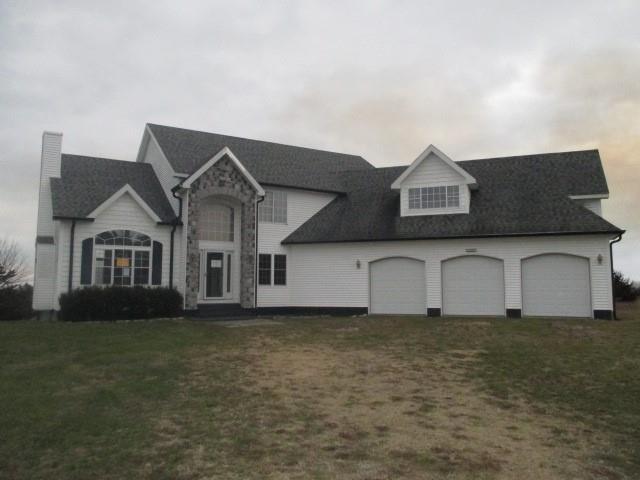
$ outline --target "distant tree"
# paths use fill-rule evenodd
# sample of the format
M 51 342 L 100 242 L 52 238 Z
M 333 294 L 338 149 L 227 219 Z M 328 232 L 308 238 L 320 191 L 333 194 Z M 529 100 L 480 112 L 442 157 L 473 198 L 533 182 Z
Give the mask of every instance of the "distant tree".
M 25 255 L 16 242 L 3 237 L 0 241 L 0 288 L 5 288 L 21 284 L 25 282 L 27 277 L 27 271 L 25 259 Z
M 619 271 L 615 271 L 613 276 L 614 284 L 614 294 L 615 298 L 624 301 L 634 301 L 640 294 L 640 288 L 633 281 L 626 277 Z

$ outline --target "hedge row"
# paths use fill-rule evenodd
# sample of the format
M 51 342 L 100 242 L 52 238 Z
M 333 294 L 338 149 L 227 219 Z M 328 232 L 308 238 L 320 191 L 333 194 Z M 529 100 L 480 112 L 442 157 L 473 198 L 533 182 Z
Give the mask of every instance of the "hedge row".
M 181 314 L 183 302 L 182 296 L 176 289 L 164 287 L 126 287 L 112 286 L 110 287 L 90 287 L 78 289 L 61 295 L 59 300 L 60 304 L 59 319 L 67 321 L 117 320 L 132 319 L 139 319 L 159 317 L 175 317 Z
M 7 286 L 0 289 L 0 320 L 14 320 L 30 318 L 33 314 L 32 305 L 33 287 L 28 284 L 17 286 Z

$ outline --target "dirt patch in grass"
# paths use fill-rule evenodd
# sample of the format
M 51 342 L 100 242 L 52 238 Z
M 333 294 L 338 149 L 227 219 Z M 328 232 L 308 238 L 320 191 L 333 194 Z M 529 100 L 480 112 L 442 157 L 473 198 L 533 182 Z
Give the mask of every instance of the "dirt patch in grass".
M 258 353 L 245 373 L 255 382 L 256 391 L 269 391 L 288 412 L 278 432 L 272 432 L 274 442 L 285 442 L 299 449 L 300 459 L 289 472 L 293 476 L 313 471 L 320 466 L 343 478 L 422 478 L 425 473 L 448 478 L 592 478 L 596 470 L 589 463 L 592 442 L 607 440 L 584 434 L 584 426 L 537 412 L 522 400 L 499 401 L 482 393 L 468 377 L 468 369 L 476 360 L 478 352 L 470 350 L 452 350 L 445 353 L 431 354 L 410 361 L 389 350 L 338 351 L 327 346 L 286 347 L 259 342 L 252 350 Z

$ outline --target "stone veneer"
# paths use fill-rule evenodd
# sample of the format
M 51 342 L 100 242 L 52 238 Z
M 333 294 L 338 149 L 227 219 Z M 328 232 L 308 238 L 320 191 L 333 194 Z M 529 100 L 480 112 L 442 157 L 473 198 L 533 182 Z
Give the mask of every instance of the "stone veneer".
M 191 310 L 197 309 L 198 301 L 200 270 L 200 252 L 198 246 L 198 229 L 199 207 L 203 199 L 212 196 L 221 196 L 233 198 L 241 203 L 240 216 L 241 223 L 240 228 L 240 303 L 243 308 L 250 308 L 254 307 L 255 289 L 255 252 L 256 242 L 255 227 L 257 194 L 254 188 L 238 170 L 235 165 L 227 156 L 217 162 L 197 179 L 191 185 L 188 195 L 187 256 L 186 271 L 186 286 L 185 291 L 186 309 Z

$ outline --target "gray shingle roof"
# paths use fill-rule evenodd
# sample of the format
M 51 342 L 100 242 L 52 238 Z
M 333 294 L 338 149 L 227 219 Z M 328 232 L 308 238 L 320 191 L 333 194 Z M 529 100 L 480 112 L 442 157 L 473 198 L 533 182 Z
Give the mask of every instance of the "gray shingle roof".
M 53 217 L 84 218 L 112 195 L 128 183 L 159 217 L 164 222 L 170 222 L 175 219 L 174 213 L 150 164 L 75 155 L 62 154 L 61 177 L 51 179 L 53 210 Z
M 571 195 L 606 194 L 608 190 L 599 155 L 596 150 L 498 158 L 458 162 L 458 164 L 476 178 L 479 188 L 471 193 L 470 214 L 399 217 L 399 192 L 390 189 L 391 184 L 407 167 L 394 167 L 341 174 L 349 191 L 337 198 L 286 238 L 283 243 L 311 243 L 376 240 L 390 240 L 515 235 L 617 232 L 621 230 L 567 197 Z
M 340 192 L 344 191 L 342 179 L 337 173 L 349 170 L 375 169 L 366 160 L 359 156 L 318 150 L 230 136 L 151 124 L 148 125 L 170 163 L 177 173 L 191 174 L 223 148 L 228 147 L 259 183 L 267 185 L 277 185 Z

